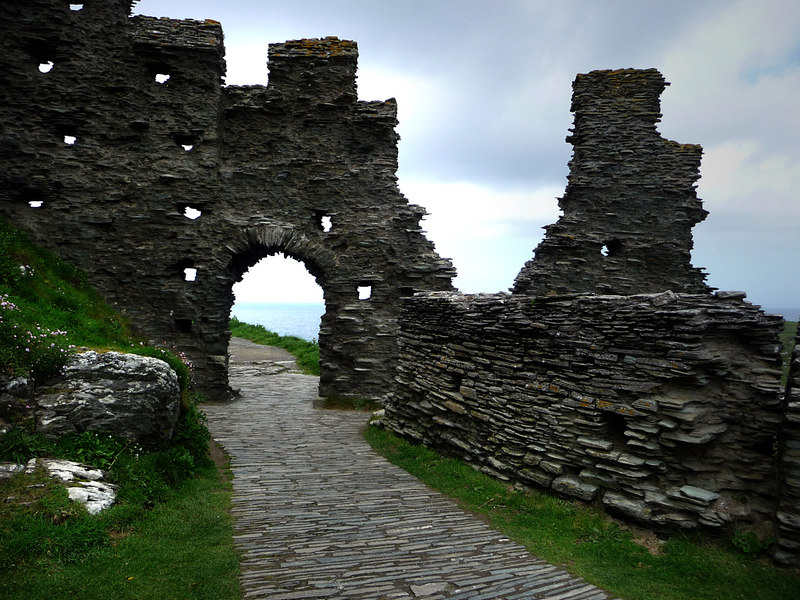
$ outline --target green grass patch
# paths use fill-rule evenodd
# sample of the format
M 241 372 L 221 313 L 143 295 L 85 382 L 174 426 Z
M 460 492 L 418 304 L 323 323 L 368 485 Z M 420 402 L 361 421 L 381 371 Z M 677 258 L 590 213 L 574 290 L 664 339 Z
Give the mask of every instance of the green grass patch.
M 0 460 L 8 458 L 24 461 L 32 456 L 43 455 L 76 460 L 108 471 L 108 480 L 119 486 L 116 504 L 97 515 L 89 515 L 80 504 L 70 501 L 64 488 L 40 470 L 0 481 L 0 510 L 0 597 L 42 599 L 69 597 L 88 598 L 239 598 L 238 557 L 233 546 L 229 480 L 221 475 L 208 456 L 209 435 L 204 416 L 191 404 L 181 415 L 171 442 L 148 451 L 131 442 L 89 432 L 67 435 L 51 442 L 15 426 L 0 438 Z
M 132 519 L 124 504 L 108 509 L 104 515 L 73 517 L 59 524 L 47 513 L 24 518 L 25 534 L 15 537 L 16 550 L 23 546 L 27 556 L 35 554 L 37 559 L 0 568 L 0 597 L 49 600 L 54 598 L 107 599 L 209 599 L 230 600 L 242 598 L 238 580 L 239 560 L 232 543 L 232 518 L 229 512 L 230 483 L 222 479 L 214 466 L 203 469 L 196 477 L 186 480 L 163 502 Z M 21 552 L 10 554 L 7 546 L 2 549 L 4 557 L 17 557 Z
M 87 282 L 86 274 L 63 261 L 56 255 L 33 244 L 27 235 L 0 217 L 0 370 L 8 376 L 18 376 L 30 373 L 37 379 L 45 379 L 58 373 L 74 346 L 102 347 L 112 345 L 130 345 L 129 328 L 124 319 L 107 305 Z
M 259 344 L 278 347 L 286 350 L 294 356 L 300 370 L 306 374 L 320 376 L 319 361 L 319 344 L 315 341 L 308 341 L 296 336 L 283 336 L 271 331 L 260 325 L 254 325 L 242 322 L 235 317 L 230 320 L 230 328 L 232 336 L 244 338 Z
M 520 492 L 503 482 L 490 478 L 458 460 L 446 458 L 427 448 L 412 444 L 376 426 L 365 429 L 366 440 L 391 462 L 411 473 L 433 488 L 455 499 L 466 509 L 483 516 L 491 525 L 541 558 L 565 567 L 572 573 L 626 600 L 670 600 L 757 599 L 770 600 L 800 598 L 800 579 L 797 574 L 772 567 L 766 558 L 741 551 L 733 540 L 706 540 L 696 536 L 679 535 L 659 545 L 650 537 L 651 544 L 659 549 L 654 555 L 640 542 L 634 532 L 591 507 L 545 494 Z

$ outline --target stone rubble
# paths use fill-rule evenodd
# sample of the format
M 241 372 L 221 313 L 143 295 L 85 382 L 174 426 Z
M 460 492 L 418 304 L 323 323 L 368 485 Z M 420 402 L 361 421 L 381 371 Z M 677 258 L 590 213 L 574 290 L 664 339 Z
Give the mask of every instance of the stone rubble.
M 104 481 L 105 472 L 77 462 L 58 459 L 33 458 L 26 465 L 11 463 L 0 463 L 0 478 L 9 477 L 16 473 L 23 472 L 32 474 L 39 468 L 45 469 L 49 476 L 64 484 L 66 488 L 70 499 L 84 505 L 89 513 L 94 515 L 111 506 L 116 498 L 116 491 L 118 486 Z

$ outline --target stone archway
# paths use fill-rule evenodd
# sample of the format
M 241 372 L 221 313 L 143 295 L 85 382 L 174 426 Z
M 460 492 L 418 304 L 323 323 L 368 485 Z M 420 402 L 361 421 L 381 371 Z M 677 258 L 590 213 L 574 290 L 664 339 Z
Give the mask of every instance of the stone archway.
M 330 384 L 337 381 L 336 372 L 341 361 L 336 358 L 339 353 L 335 351 L 336 340 L 345 341 L 358 337 L 358 331 L 351 328 L 344 331 L 338 336 L 333 332 L 341 306 L 332 300 L 329 307 L 328 299 L 339 296 L 329 283 L 336 280 L 335 274 L 340 270 L 336 256 L 322 244 L 300 232 L 295 231 L 290 226 L 266 225 L 245 230 L 242 235 L 226 247 L 217 258 L 224 264 L 227 259 L 227 270 L 230 275 L 229 283 L 232 289 L 234 283 L 241 281 L 245 273 L 261 259 L 281 253 L 303 264 L 322 289 L 326 308 L 318 338 L 320 349 L 320 395 L 326 396 L 339 394 L 346 395 L 345 390 L 339 390 L 337 385 Z M 229 314 L 234 302 L 234 296 L 230 292 Z

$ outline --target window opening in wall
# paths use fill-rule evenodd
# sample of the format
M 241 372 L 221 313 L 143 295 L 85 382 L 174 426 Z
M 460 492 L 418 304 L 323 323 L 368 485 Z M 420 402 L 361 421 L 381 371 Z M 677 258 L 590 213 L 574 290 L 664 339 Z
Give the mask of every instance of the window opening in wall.
M 190 281 L 192 282 L 196 280 L 197 274 L 197 268 L 194 268 L 188 267 L 184 269 L 185 281 Z
M 154 79 L 155 81 L 160 84 L 164 84 L 169 80 L 171 76 L 170 74 L 162 73 L 156 73 Z
M 318 230 L 325 232 L 329 232 L 332 227 L 332 219 L 330 215 L 326 211 L 322 210 L 315 210 L 314 213 L 313 219 L 315 223 Z
M 184 333 L 188 333 L 192 331 L 193 320 L 189 319 L 175 319 L 175 326 L 178 331 Z
M 199 210 L 190 206 L 186 206 L 183 213 L 184 216 L 189 219 L 194 220 L 198 219 L 203 213 Z
M 190 151 L 194 148 L 196 141 L 196 136 L 191 134 L 174 134 L 174 139 L 177 145 L 179 145 L 185 151 Z
M 83 3 L 71 3 L 69 6 L 70 10 L 74 11 L 78 11 L 82 10 L 84 6 Z
M 77 140 L 76 136 L 68 135 L 64 135 L 63 140 L 66 145 L 75 145 L 75 144 Z
M 601 249 L 601 254 L 606 257 L 612 257 L 618 254 L 620 250 L 622 245 L 619 240 L 611 240 L 604 243 Z
M 39 71 L 42 73 L 48 73 L 53 69 L 54 65 L 53 61 L 47 61 L 45 62 L 41 62 L 38 66 Z
M 43 201 L 41 200 L 32 200 L 28 202 L 29 206 L 33 208 L 39 208 L 43 206 Z
M 370 299 L 372 292 L 372 286 L 368 285 L 366 286 L 360 286 L 357 288 L 358 292 L 359 300 L 366 300 Z

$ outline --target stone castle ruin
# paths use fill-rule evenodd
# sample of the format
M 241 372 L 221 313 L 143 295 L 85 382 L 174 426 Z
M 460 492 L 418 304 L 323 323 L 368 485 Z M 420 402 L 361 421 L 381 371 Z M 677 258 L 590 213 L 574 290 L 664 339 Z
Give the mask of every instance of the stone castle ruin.
M 326 309 L 320 327 L 321 394 L 375 398 L 385 396 L 396 360 L 397 317 L 401 299 L 421 290 L 449 290 L 455 272 L 450 262 L 438 256 L 418 225 L 425 209 L 408 203 L 397 188 L 396 102 L 361 102 L 356 95 L 357 44 L 333 38 L 272 44 L 269 51 L 269 86 L 222 86 L 225 67 L 222 29 L 218 22 L 129 17 L 131 0 L 87 0 L 75 11 L 66 0 L 30 0 L 1 4 L 0 45 L 3 61 L 0 83 L 2 187 L 0 211 L 40 242 L 88 272 L 91 281 L 149 340 L 179 347 L 193 360 L 198 386 L 212 399 L 228 398 L 227 362 L 232 286 L 259 259 L 281 252 L 302 262 L 323 289 Z M 359 300 L 358 287 L 370 288 L 370 299 Z M 194 269 L 195 279 L 188 282 L 184 270 Z
M 564 496 L 602 504 L 610 511 L 657 528 L 776 527 L 778 562 L 800 565 L 800 355 L 796 354 L 786 397 L 780 388 L 780 317 L 767 315 L 737 292 L 714 292 L 690 261 L 692 227 L 706 216 L 693 187 L 699 176 L 701 147 L 663 140 L 656 130 L 665 79 L 655 70 L 598 71 L 577 77 L 573 88 L 574 152 L 561 215 L 518 276 L 510 294 L 464 295 L 452 289 L 452 263 L 438 256 L 419 226 L 424 210 L 407 202 L 397 189 L 396 103 L 358 101 L 355 90 L 357 44 L 331 37 L 270 45 L 268 86 L 222 86 L 225 65 L 222 29 L 218 22 L 130 17 L 131 0 L 27 0 L 0 4 L 0 214 L 87 272 L 92 283 L 147 339 L 179 348 L 194 361 L 196 384 L 211 400 L 228 398 L 227 362 L 232 286 L 258 259 L 280 252 L 302 261 L 323 289 L 326 308 L 320 331 L 320 395 L 386 399 L 386 427 L 462 458 L 485 472 L 519 485 L 548 488 Z M 362 287 L 370 288 L 369 299 L 358 299 Z

